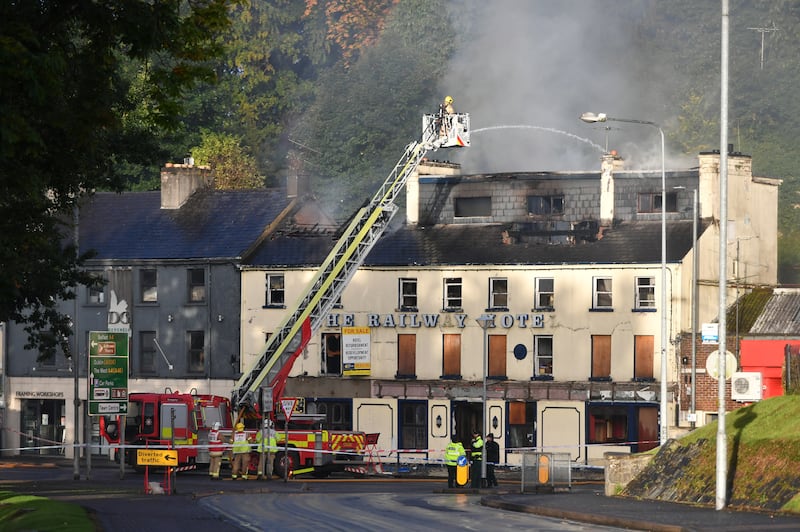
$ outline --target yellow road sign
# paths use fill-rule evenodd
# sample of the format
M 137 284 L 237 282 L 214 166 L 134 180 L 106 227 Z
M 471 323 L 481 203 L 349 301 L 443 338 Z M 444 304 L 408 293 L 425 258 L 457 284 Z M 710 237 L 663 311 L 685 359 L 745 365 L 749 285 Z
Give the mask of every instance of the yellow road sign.
M 139 449 L 137 452 L 137 464 L 145 466 L 170 466 L 174 467 L 178 465 L 178 450 L 161 450 Z

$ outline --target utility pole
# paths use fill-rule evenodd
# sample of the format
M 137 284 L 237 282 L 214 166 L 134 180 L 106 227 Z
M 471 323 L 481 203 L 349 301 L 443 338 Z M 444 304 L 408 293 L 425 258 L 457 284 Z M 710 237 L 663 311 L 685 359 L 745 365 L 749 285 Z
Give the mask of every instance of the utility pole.
M 758 31 L 761 35 L 760 61 L 760 69 L 763 70 L 764 66 L 765 35 L 767 33 L 780 31 L 773 22 L 771 27 L 753 27 L 747 28 L 751 30 Z

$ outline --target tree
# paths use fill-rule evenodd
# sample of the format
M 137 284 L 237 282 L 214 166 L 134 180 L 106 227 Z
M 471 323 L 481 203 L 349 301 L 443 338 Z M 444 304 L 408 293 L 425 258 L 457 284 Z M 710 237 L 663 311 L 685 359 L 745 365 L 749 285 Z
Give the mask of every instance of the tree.
M 263 176 L 259 175 L 255 159 L 241 146 L 241 139 L 232 135 L 209 132 L 204 132 L 202 136 L 202 145 L 191 150 L 192 156 L 197 164 L 210 166 L 214 173 L 216 189 L 245 189 L 262 187 L 264 183 Z
M 45 2 L 4 2 L 0 8 L 0 116 L 0 280 L 0 320 L 24 323 L 29 333 L 29 348 L 39 348 L 43 357 L 52 355 L 59 346 L 69 355 L 70 320 L 57 311 L 57 301 L 74 299 L 77 285 L 92 282 L 81 269 L 88 255 L 78 255 L 72 237 L 73 210 L 82 198 L 97 188 L 121 190 L 124 184 L 117 170 L 124 162 L 141 160 L 149 145 L 149 131 L 172 128 L 181 110 L 181 96 L 198 80 L 212 81 L 215 72 L 205 63 L 222 52 L 216 35 L 229 26 L 228 9 L 239 0 L 52 0 Z M 124 65 L 136 67 L 137 84 L 131 84 L 122 71 Z
M 441 95 L 435 95 L 443 68 L 455 46 L 455 32 L 446 16 L 445 1 L 400 0 L 386 17 L 384 30 L 373 45 L 362 49 L 352 64 L 342 62 L 328 70 L 315 85 L 315 101 L 292 131 L 292 135 L 305 147 L 297 151 L 296 158 L 305 160 L 320 178 L 319 187 L 326 190 L 322 202 L 338 217 L 345 219 L 354 208 L 370 195 L 395 163 L 409 141 L 419 137 L 421 116 L 425 110 L 434 111 Z

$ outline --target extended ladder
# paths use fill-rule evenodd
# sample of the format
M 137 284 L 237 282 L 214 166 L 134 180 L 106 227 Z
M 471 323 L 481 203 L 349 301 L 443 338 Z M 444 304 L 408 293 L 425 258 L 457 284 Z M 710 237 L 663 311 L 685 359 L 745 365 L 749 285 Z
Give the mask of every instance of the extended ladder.
M 359 210 L 318 270 L 316 275 L 273 335 L 269 338 L 254 364 L 238 381 L 232 393 L 234 409 L 253 402 L 259 387 L 265 380 L 273 389 L 273 399 L 281 397 L 285 383 L 294 361 L 305 348 L 313 335 L 319 328 L 349 282 L 387 227 L 397 210 L 396 200 L 411 174 L 415 172 L 424 156 L 429 150 L 441 147 L 469 145 L 468 115 L 456 115 L 463 126 L 457 145 L 449 137 L 441 137 L 435 127 L 425 122 L 421 142 L 413 142 L 406 147 L 405 152 L 370 202 Z

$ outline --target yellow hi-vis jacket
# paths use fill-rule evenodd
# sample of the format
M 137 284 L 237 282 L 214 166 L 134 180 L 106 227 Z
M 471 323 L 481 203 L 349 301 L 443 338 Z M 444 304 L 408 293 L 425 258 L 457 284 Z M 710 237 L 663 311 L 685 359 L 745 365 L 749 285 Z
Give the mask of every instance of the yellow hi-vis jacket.
M 465 455 L 465 450 L 463 446 L 460 442 L 450 442 L 447 446 L 445 450 L 445 461 L 446 465 L 451 466 L 457 466 L 458 458 Z
M 275 452 L 277 447 L 277 441 L 275 435 L 274 429 L 267 429 L 266 431 L 267 435 L 265 440 L 262 436 L 263 431 L 259 431 L 256 435 L 256 450 L 259 452 Z
M 232 450 L 234 454 L 248 453 L 250 450 L 250 444 L 249 444 L 246 432 L 242 431 L 236 431 L 233 436 L 233 441 Z
M 481 436 L 477 436 L 472 442 L 471 446 L 472 448 L 471 456 L 472 460 L 482 460 L 482 453 L 484 445 L 483 440 Z

